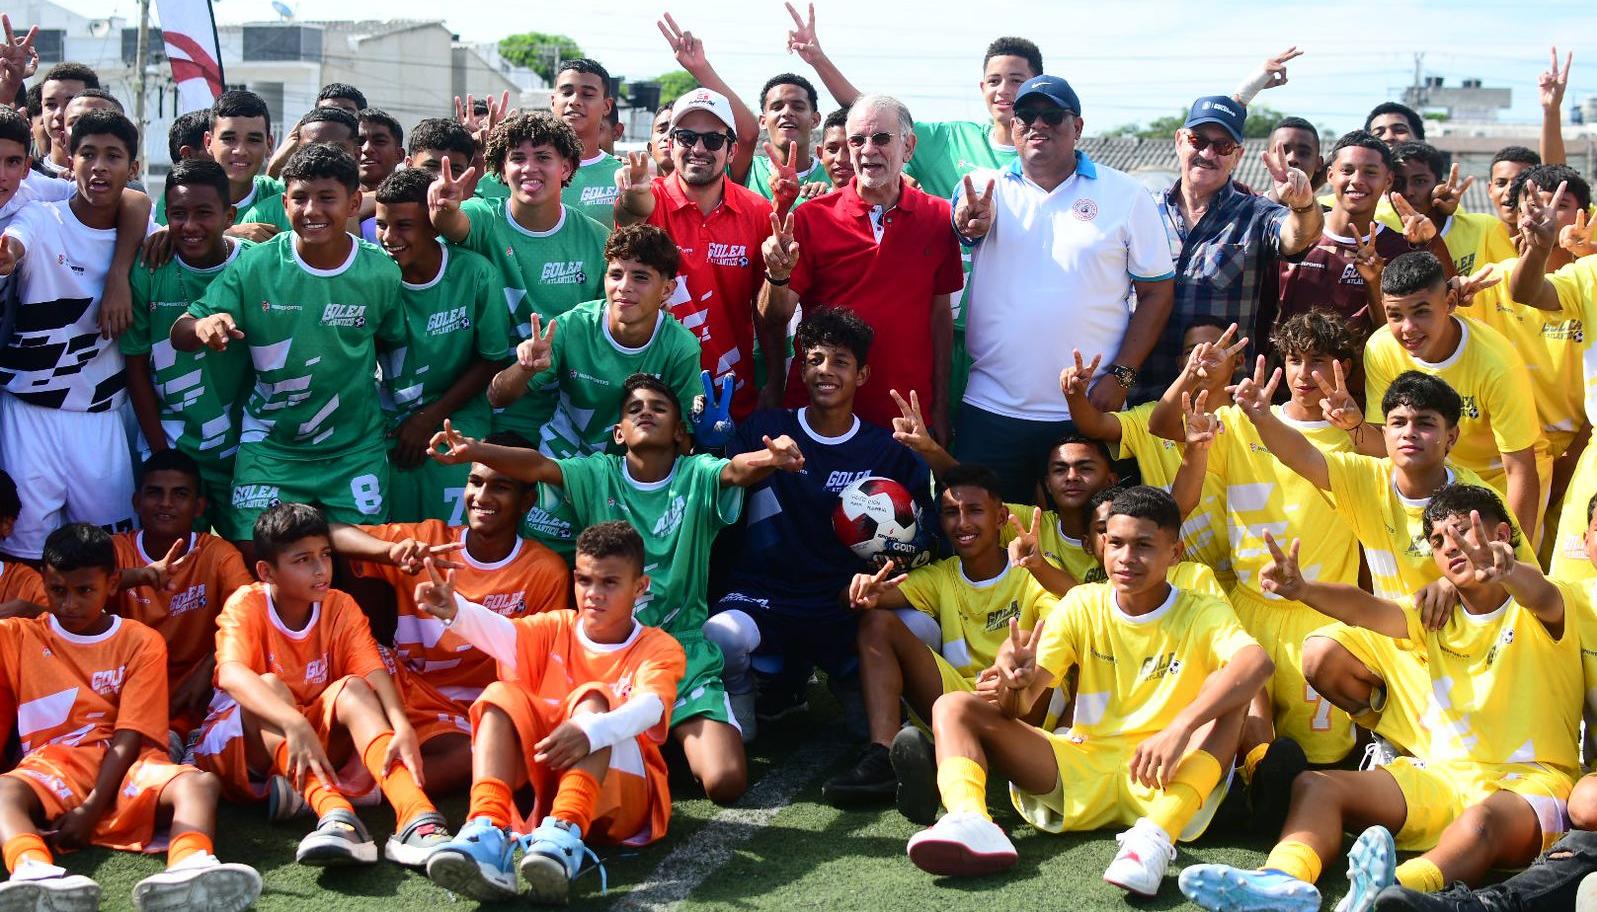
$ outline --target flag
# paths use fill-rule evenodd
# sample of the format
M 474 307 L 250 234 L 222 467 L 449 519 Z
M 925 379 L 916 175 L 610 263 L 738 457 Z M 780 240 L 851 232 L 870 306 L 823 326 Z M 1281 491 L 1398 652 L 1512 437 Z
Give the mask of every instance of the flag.
M 218 38 L 211 3 L 207 0 L 157 0 L 157 8 L 166 52 L 178 90 L 178 114 L 210 107 L 225 88 Z

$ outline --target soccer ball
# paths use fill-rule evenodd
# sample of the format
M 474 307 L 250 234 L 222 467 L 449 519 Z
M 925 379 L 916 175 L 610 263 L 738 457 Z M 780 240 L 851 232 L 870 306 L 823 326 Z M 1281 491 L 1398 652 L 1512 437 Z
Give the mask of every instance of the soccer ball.
M 883 477 L 870 476 L 853 482 L 842 490 L 832 516 L 833 528 L 840 541 L 862 560 L 870 561 L 880 555 L 893 559 L 898 568 L 907 569 L 925 561 L 917 540 L 920 510 L 909 491 L 897 481 Z

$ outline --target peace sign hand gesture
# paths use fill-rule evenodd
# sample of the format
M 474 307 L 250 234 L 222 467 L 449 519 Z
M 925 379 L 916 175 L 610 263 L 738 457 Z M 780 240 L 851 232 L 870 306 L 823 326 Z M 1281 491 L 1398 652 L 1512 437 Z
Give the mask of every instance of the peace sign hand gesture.
M 644 151 L 626 152 L 622 167 L 617 169 L 614 174 L 615 185 L 622 194 L 639 188 L 649 189 L 649 157 Z
M 1284 156 L 1265 150 L 1260 157 L 1272 177 L 1276 198 L 1284 205 L 1295 210 L 1307 208 L 1315 203 L 1313 188 L 1308 177 L 1300 170 L 1287 165 Z
M 1295 538 L 1291 540 L 1289 553 L 1284 553 L 1271 533 L 1266 531 L 1264 536 L 1266 545 L 1273 561 L 1260 572 L 1260 585 L 1265 591 L 1289 600 L 1297 600 L 1302 591 L 1305 581 L 1301 573 L 1299 558 L 1301 542 Z
M 1472 305 L 1474 296 L 1485 289 L 1498 285 L 1502 282 L 1502 277 L 1498 272 L 1495 264 L 1488 264 L 1469 276 L 1457 276 L 1449 281 L 1449 292 L 1453 295 L 1456 306 L 1465 307 Z
M 1476 582 L 1485 584 L 1501 581 L 1513 571 L 1517 559 L 1512 544 L 1490 537 L 1478 512 L 1472 510 L 1470 516 L 1470 530 L 1476 543 L 1471 543 L 1468 537 L 1457 535 L 1452 524 L 1443 526 L 1443 535 L 1448 544 L 1457 549 L 1472 566 Z
M 534 313 L 530 317 L 530 334 L 528 338 L 519 343 L 516 349 L 516 358 L 519 366 L 535 374 L 542 373 L 552 365 L 552 338 L 555 333 L 557 325 L 556 321 L 551 320 L 546 331 L 540 332 L 542 326 L 540 314 Z
M 1348 391 L 1344 371 L 1340 361 L 1333 361 L 1333 381 L 1328 383 L 1321 373 L 1317 371 L 1312 372 L 1312 377 L 1324 397 L 1319 402 L 1324 418 L 1334 426 L 1345 431 L 1351 431 L 1359 427 L 1363 422 L 1363 416 L 1356 401 Z
M 1286 63 L 1304 54 L 1304 52 L 1293 46 L 1265 61 L 1263 69 L 1269 78 L 1269 82 L 1262 87 L 1265 89 L 1274 88 L 1287 84 L 1288 80 Z
M 1220 421 L 1208 408 L 1209 391 L 1205 389 L 1199 391 L 1195 399 L 1189 391 L 1183 391 L 1181 396 L 1185 435 L 1186 446 L 1206 449 L 1213 443 L 1220 428 Z
M 1237 324 L 1232 323 L 1214 343 L 1201 343 L 1195 347 L 1189 357 L 1187 371 L 1205 384 L 1218 380 L 1228 380 L 1231 378 L 1224 374 L 1225 365 L 1245 349 L 1249 341 L 1247 336 L 1233 342 L 1238 330 Z
M 805 62 L 813 66 L 825 57 L 816 34 L 814 4 L 809 3 L 807 20 L 801 17 L 791 2 L 784 4 L 794 23 L 794 28 L 788 31 L 786 45 L 789 53 L 795 53 Z
M 1253 375 L 1228 388 L 1236 405 L 1242 409 L 1250 418 L 1269 410 L 1282 376 L 1281 368 L 1277 368 L 1266 377 L 1267 364 L 1265 356 L 1260 355 L 1257 359 Z
M 1567 88 L 1573 56 L 1572 51 L 1567 54 L 1563 70 L 1560 71 L 1556 45 L 1551 50 L 1551 69 L 1541 73 L 1538 79 L 1539 99 L 1544 110 L 1556 110 L 1560 108 Z
M 158 590 L 170 592 L 176 590 L 176 581 L 172 578 L 186 566 L 193 554 L 188 548 L 188 539 L 181 537 L 174 541 L 162 558 L 147 565 L 145 569 L 149 586 Z
M 463 201 L 469 197 L 476 174 L 476 167 L 470 167 L 458 178 L 454 177 L 452 165 L 448 158 L 441 160 L 441 172 L 428 187 L 428 206 L 432 214 L 458 210 Z
M 450 419 L 445 419 L 442 430 L 434 434 L 429 442 L 428 453 L 438 462 L 444 464 L 459 464 L 473 461 L 479 441 L 463 434 L 454 428 Z
M 1372 221 L 1368 226 L 1367 235 L 1360 232 L 1357 225 L 1353 225 L 1355 237 L 1354 266 L 1369 288 L 1378 288 L 1386 261 L 1378 252 L 1375 240 L 1377 231 L 1377 225 Z
M 895 562 L 889 558 L 875 574 L 861 573 L 855 575 L 849 586 L 849 605 L 856 610 L 870 610 L 876 608 L 884 594 L 890 591 L 897 589 L 908 574 L 891 575 L 895 567 Z
M 940 446 L 931 434 L 918 399 L 918 392 L 912 389 L 907 402 L 896 389 L 890 389 L 890 395 L 900 410 L 900 416 L 892 419 L 893 439 L 917 453 L 924 453 L 938 450 Z
M 1007 549 L 1011 566 L 1029 571 L 1040 566 L 1044 559 L 1039 547 L 1040 523 L 1043 510 L 1037 508 L 1033 513 L 1029 528 L 1023 525 L 1017 516 L 1011 512 L 1008 518 L 1008 525 L 1015 534 Z
M 444 574 L 440 574 L 438 564 L 433 558 L 429 557 L 423 561 L 427 574 L 427 579 L 419 581 L 414 591 L 415 603 L 433 616 L 447 622 L 453 619 L 459 610 L 455 600 L 455 569 L 450 569 Z
M 1074 365 L 1063 369 L 1060 376 L 1060 388 L 1063 395 L 1073 405 L 1087 399 L 1092 379 L 1098 371 L 1102 355 L 1095 355 L 1090 365 L 1084 365 L 1082 353 L 1077 349 L 1073 349 Z
M 1455 163 L 1451 167 L 1447 180 L 1437 185 L 1432 192 L 1433 210 L 1443 216 L 1450 216 L 1455 212 L 1464 195 L 1475 180 L 1473 174 L 1460 181 L 1460 166 Z
M 670 13 L 665 12 L 662 21 L 657 21 L 657 26 L 671 47 L 678 63 L 683 69 L 696 76 L 707 68 L 708 61 L 702 41 L 686 30 L 677 25 Z
M 1437 230 L 1435 224 L 1427 217 L 1420 214 L 1400 193 L 1391 193 L 1391 202 L 1401 221 L 1403 233 L 1412 246 L 1419 246 L 1427 243 L 1436 236 Z
M 788 279 L 796 266 L 799 255 L 799 246 L 793 237 L 793 216 L 790 212 L 780 221 L 774 212 L 769 216 L 773 234 L 765 240 L 762 246 L 762 253 L 765 260 L 767 277 L 779 281 Z
M 1009 620 L 1010 635 L 1001 646 L 994 665 L 1004 686 L 1011 690 L 1024 691 L 1036 682 L 1041 672 L 1037 662 L 1037 654 L 1044 626 L 1044 619 L 1039 617 L 1035 626 L 1029 631 L 1021 631 L 1017 617 Z
M 1581 209 L 1576 212 L 1574 223 L 1559 229 L 1559 245 L 1577 259 L 1597 253 L 1597 244 L 1592 243 L 1592 230 L 1588 225 L 1586 209 Z
M 794 158 L 796 154 L 794 145 L 790 144 L 784 151 L 780 151 L 769 142 L 764 142 L 764 152 L 771 165 L 771 173 L 768 180 L 768 187 L 771 192 L 776 213 L 786 214 L 799 196 L 800 187 Z
M 1525 183 L 1526 191 L 1521 198 L 1521 216 L 1519 220 L 1520 238 L 1522 245 L 1536 248 L 1550 252 L 1558 241 L 1557 212 L 1567 190 L 1567 182 L 1561 182 L 1550 200 L 1544 204 L 1541 199 L 1542 190 L 1533 179 Z
M 38 26 L 31 26 L 25 36 L 20 39 L 16 39 L 8 16 L 0 15 L 0 29 L 3 29 L 4 44 L 0 46 L 0 82 L 13 86 L 20 86 L 24 80 L 36 72 L 39 60 L 38 51 L 34 44 L 38 31 Z
M 963 177 L 963 191 L 959 206 L 954 210 L 953 218 L 956 232 L 968 239 L 982 238 L 991 229 L 996 209 L 992 200 L 996 182 L 989 178 L 981 194 L 977 195 L 969 174 Z
M 734 429 L 734 423 L 729 414 L 736 381 L 735 374 L 729 371 L 713 383 L 710 372 L 704 369 L 700 375 L 703 393 L 695 398 L 691 412 L 692 436 L 699 447 L 714 449 L 723 446 Z M 716 384 L 719 384 L 719 398 L 716 393 Z

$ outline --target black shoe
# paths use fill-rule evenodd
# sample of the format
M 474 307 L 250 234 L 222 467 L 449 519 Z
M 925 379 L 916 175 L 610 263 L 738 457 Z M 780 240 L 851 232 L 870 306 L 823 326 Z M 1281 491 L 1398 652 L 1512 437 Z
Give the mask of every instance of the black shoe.
M 1289 737 L 1277 737 L 1269 746 L 1265 755 L 1256 767 L 1249 787 L 1249 800 L 1252 808 L 1255 831 L 1259 836 L 1279 837 L 1289 810 L 1293 780 L 1308 769 L 1308 761 L 1300 745 Z
M 936 755 L 932 739 L 920 727 L 909 725 L 901 729 L 894 738 L 890 752 L 891 766 L 897 780 L 896 805 L 901 814 L 911 822 L 928 826 L 934 823 L 941 802 L 936 780 Z
M 872 742 L 863 749 L 853 767 L 824 784 L 822 791 L 823 799 L 833 806 L 844 807 L 886 803 L 894 797 L 897 783 L 887 748 Z
M 794 714 L 806 712 L 809 707 L 805 690 L 801 688 L 793 691 L 782 689 L 760 691 L 756 700 L 756 717 L 761 722 L 774 722 Z
M 1456 882 L 1440 893 L 1426 893 L 1395 885 L 1385 888 L 1377 895 L 1374 905 L 1375 912 L 1493 912 L 1507 907 L 1482 902 L 1482 898 L 1461 882 Z

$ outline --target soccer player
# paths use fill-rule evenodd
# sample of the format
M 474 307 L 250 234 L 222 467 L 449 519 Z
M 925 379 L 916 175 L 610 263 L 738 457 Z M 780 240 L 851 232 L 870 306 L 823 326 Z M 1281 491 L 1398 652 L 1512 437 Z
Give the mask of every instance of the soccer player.
M 53 176 L 70 180 L 72 168 L 70 134 L 63 123 L 67 106 L 75 96 L 90 88 L 98 89 L 101 85 L 98 75 L 92 68 L 80 63 L 64 62 L 51 67 L 40 82 L 42 114 L 49 142 L 41 151 L 45 153 L 40 162 Z
M 561 488 L 572 508 L 578 528 L 621 515 L 647 532 L 645 571 L 651 573 L 646 602 L 640 605 L 639 621 L 665 629 L 682 644 L 690 659 L 672 715 L 672 736 L 681 743 L 689 766 L 713 801 L 725 804 L 739 797 L 746 786 L 746 758 L 721 677 L 722 661 L 719 650 L 705 639 L 702 629 L 707 619 L 706 580 L 712 536 L 739 517 L 744 489 L 776 471 L 799 471 L 804 465 L 802 453 L 790 437 L 765 438 L 765 449 L 727 459 L 708 454 L 679 455 L 686 438 L 686 425 L 676 393 L 656 377 L 637 373 L 623 381 L 622 417 L 614 432 L 614 441 L 626 449 L 623 455 L 598 454 L 554 461 L 533 450 L 483 444 L 449 429 L 435 437 L 431 448 L 439 461 L 481 463 L 523 480 Z
M 842 187 L 853 179 L 854 172 L 852 160 L 847 142 L 846 124 L 849 108 L 844 106 L 828 114 L 823 122 L 821 138 L 817 154 L 826 170 L 829 184 L 834 187 Z
M 396 831 L 384 848 L 390 861 L 419 867 L 433 849 L 449 840 L 444 821 L 422 790 L 423 772 L 417 737 L 362 611 L 348 595 L 331 587 L 333 556 L 328 522 L 310 505 L 284 502 L 262 513 L 254 525 L 257 582 L 234 592 L 223 608 L 216 637 L 216 685 L 228 698 L 216 701 L 191 751 L 196 765 L 221 777 L 223 794 L 234 801 L 293 800 L 268 786 L 268 775 L 290 784 L 318 816 L 316 828 L 298 843 L 296 862 L 324 866 L 376 863 L 378 849 L 347 799 L 378 787 L 395 812 Z
M 235 219 L 227 173 L 223 167 L 207 158 L 175 163 L 165 182 L 163 200 L 175 256 L 156 269 L 136 268 L 130 272 L 134 303 L 132 327 L 117 340 L 127 366 L 129 399 L 147 445 L 152 453 L 175 447 L 199 464 L 206 519 L 213 529 L 221 530 L 231 501 L 231 485 L 240 431 L 237 405 L 247 393 L 251 368 L 249 353 L 241 346 L 222 351 L 203 350 L 190 353 L 177 350 L 169 339 L 170 328 L 226 268 L 254 243 L 224 234 Z
M 209 157 L 205 145 L 205 135 L 210 129 L 212 121 L 212 111 L 208 108 L 185 113 L 175 118 L 169 130 L 169 156 L 173 164 L 188 159 L 201 159 Z
M 212 853 L 219 782 L 214 775 L 167 761 L 165 703 L 148 695 L 166 692 L 166 658 L 160 635 L 141 624 L 106 611 L 117 594 L 117 564 L 114 544 L 104 531 L 84 523 L 70 523 L 51 533 L 44 546 L 43 562 L 50 613 L 39 618 L 0 620 L 0 686 L 16 698 L 15 715 L 0 724 L 17 727 L 24 756 L 15 768 L 0 775 L 0 841 L 10 879 L 0 885 L 0 906 L 9 909 L 97 909 L 101 888 L 90 879 L 55 866 L 53 853 L 95 845 L 140 852 L 157 843 L 157 825 L 167 828 L 167 870 L 142 880 L 134 889 L 133 900 L 140 912 L 189 907 L 196 902 L 229 912 L 249 907 L 260 894 L 261 876 L 247 865 L 219 862 Z
M 1227 912 L 1264 908 L 1306 912 L 1319 909 L 1320 897 L 1313 885 L 1325 861 L 1340 850 L 1344 831 L 1364 829 L 1349 854 L 1347 909 L 1370 910 L 1377 893 L 1396 882 L 1412 889 L 1435 893 L 1450 881 L 1478 882 L 1490 869 L 1525 866 L 1564 832 L 1566 800 L 1579 767 L 1577 739 L 1582 701 L 1580 642 L 1573 619 L 1588 608 L 1580 585 L 1548 581 L 1534 564 L 1517 561 L 1511 516 L 1489 488 L 1453 484 L 1438 491 L 1424 511 L 1426 533 L 1437 564 L 1464 604 L 1439 630 L 1425 630 L 1416 606 L 1304 579 L 1296 540 L 1285 553 L 1270 539 L 1273 564 L 1263 573 L 1268 587 L 1347 623 L 1326 633 L 1356 651 L 1385 698 L 1385 713 L 1407 713 L 1420 735 L 1413 755 L 1369 771 L 1317 771 L 1298 778 L 1287 824 L 1261 871 L 1245 871 L 1221 865 L 1190 866 L 1181 875 L 1182 892 L 1205 908 Z M 1397 865 L 1396 849 L 1425 853 Z M 1402 653 L 1418 653 L 1420 662 L 1391 659 Z
M 625 521 L 605 521 L 587 527 L 579 538 L 574 581 L 576 611 L 559 610 L 511 620 L 455 592 L 453 571 L 443 579 L 429 560 L 429 579 L 417 586 L 416 601 L 450 631 L 495 658 L 503 679 L 490 684 L 472 707 L 473 773 L 468 821 L 457 838 L 438 849 L 427 862 L 428 877 L 448 889 L 482 901 L 513 900 L 519 891 L 511 860 L 518 840 L 510 833 L 533 824 L 519 869 L 534 904 L 564 904 L 593 842 L 637 846 L 663 838 L 671 811 L 667 770 L 658 746 L 666 740 L 685 667 L 684 649 L 666 632 L 643 624 L 633 614 L 650 589 L 644 541 Z M 514 790 L 530 784 L 537 803 L 525 818 L 515 806 Z
M 578 142 L 576 147 L 579 159 L 573 173 L 566 176 L 561 198 L 565 205 L 609 227 L 614 224 L 614 204 L 619 191 L 615 183 L 615 174 L 622 166 L 621 160 L 602 151 L 600 133 L 609 129 L 608 114 L 615 104 L 610 74 L 602 65 L 589 58 L 561 59 L 551 96 L 550 110 L 553 116 L 570 127 Z M 509 174 L 502 174 L 505 183 L 514 186 L 513 179 Z
M 361 111 L 368 107 L 366 96 L 354 86 L 342 83 L 329 83 L 320 90 L 313 108 L 332 107 L 350 115 L 352 119 Z M 279 176 L 294 153 L 313 141 L 303 134 L 299 125 L 305 122 L 303 118 L 291 131 L 272 155 L 266 169 L 267 174 L 275 178 Z M 351 124 L 351 142 L 353 143 L 356 132 L 356 126 Z
M 769 78 L 761 91 L 761 125 L 778 157 L 755 157 L 743 181 L 745 186 L 778 204 L 778 214 L 804 201 L 799 192 L 802 185 L 819 183 L 831 188 L 832 180 L 811 142 L 822 121 L 815 87 L 804 77 L 788 72 Z M 779 182 L 785 192 L 780 196 L 775 193 Z
M 938 517 L 944 535 L 952 544 L 955 556 L 895 576 L 895 562 L 889 559 L 878 572 L 856 574 L 847 591 L 848 607 L 858 612 L 859 673 L 871 739 L 853 767 L 823 785 L 823 798 L 837 806 L 867 804 L 896 796 L 899 810 L 910 820 L 926 826 L 934 822 L 939 807 L 932 777 L 924 775 L 933 756 L 930 742 L 918 727 L 901 727 L 901 700 L 922 723 L 932 720 L 934 705 L 943 694 L 976 691 L 978 676 L 992 666 L 1012 620 L 1028 631 L 1053 609 L 1057 601 L 1033 574 L 1011 564 L 1000 536 L 1009 518 L 996 474 L 985 467 L 962 463 L 939 473 Z M 931 649 L 896 613 L 907 606 L 937 619 L 940 647 Z
M 368 108 L 357 113 L 358 128 L 356 157 L 360 168 L 363 194 L 360 228 L 360 236 L 371 243 L 378 243 L 375 219 L 375 193 L 380 184 L 402 164 L 406 154 L 403 138 L 403 129 L 397 120 L 380 109 Z
M 674 166 L 671 160 L 669 138 L 671 115 L 671 105 L 664 105 L 654 113 L 647 150 L 655 169 L 656 176 L 664 177 L 670 174 Z
M 435 177 L 442 173 L 442 163 L 447 160 L 451 163 L 453 175 L 464 175 L 480 153 L 470 132 L 454 120 L 446 118 L 428 118 L 419 122 L 410 133 L 404 167 L 425 169 Z
M 0 561 L 0 618 L 36 616 L 48 607 L 47 599 L 39 572 L 24 562 L 13 560 Z M 7 473 L 0 469 L 0 543 L 10 537 L 21 509 L 21 502 L 15 483 Z
M 1096 561 L 1083 545 L 1087 524 L 1086 503 L 1095 493 L 1119 483 L 1107 445 L 1102 441 L 1073 433 L 1059 439 L 1047 451 L 1042 479 L 1048 509 L 1041 509 L 1031 504 L 1013 503 L 1005 505 L 1014 518 L 1013 529 L 1005 528 L 1004 541 L 1006 546 L 1022 528 L 1036 540 L 1021 551 L 1025 556 L 1026 566 L 1051 593 L 1062 595 L 1078 582 L 1103 581 Z
M 229 201 L 235 210 L 234 223 L 228 233 L 260 242 L 291 227 L 284 206 L 282 181 L 259 172 L 272 146 L 271 115 L 263 99 L 255 93 L 243 90 L 229 90 L 218 97 L 211 110 L 212 122 L 205 139 L 205 146 L 211 157 L 227 171 L 230 188 Z
M 1385 324 L 1367 340 L 1364 355 L 1368 420 L 1372 425 L 1382 420 L 1381 397 L 1396 375 L 1413 369 L 1440 377 L 1458 392 L 1465 404 L 1451 460 L 1472 471 L 1501 494 L 1520 525 L 1535 537 L 1551 476 L 1551 459 L 1541 432 L 1528 371 L 1507 340 L 1494 330 L 1454 313 L 1459 293 L 1449 288 L 1443 263 L 1427 250 L 1400 255 L 1387 264 L 1379 277 Z
M 1495 263 L 1517 256 L 1517 249 L 1514 240 L 1518 230 L 1519 203 L 1517 196 L 1510 192 L 1520 174 L 1544 163 L 1536 152 L 1523 146 L 1513 145 L 1499 149 L 1490 162 L 1487 190 L 1498 224 L 1497 228 L 1489 233 L 1483 244 L 1482 254 L 1478 261 L 1483 264 Z
M 319 143 L 329 143 L 341 148 L 355 158 L 359 153 L 359 123 L 355 114 L 335 105 L 323 105 L 313 108 L 301 117 L 295 128 L 300 148 Z
M 332 519 L 347 522 L 379 522 L 387 519 L 390 471 L 375 379 L 378 345 L 401 348 L 409 338 L 400 297 L 400 269 L 379 248 L 348 235 L 344 224 L 359 206 L 358 173 L 355 159 L 338 147 L 316 143 L 298 151 L 284 170 L 286 206 L 294 229 L 243 253 L 172 326 L 171 341 L 178 351 L 193 352 L 204 346 L 220 353 L 241 342 L 248 347 L 255 370 L 255 387 L 246 403 L 224 536 L 236 543 L 248 541 L 255 520 L 271 503 L 297 501 L 320 503 Z
M 1411 108 L 1398 102 L 1384 102 L 1375 106 L 1367 116 L 1363 129 L 1392 148 L 1409 141 L 1425 141 L 1424 119 Z
M 1487 214 L 1458 211 L 1464 194 L 1474 181 L 1473 175 L 1460 181 L 1459 167 L 1455 163 L 1448 169 L 1446 155 L 1425 142 L 1407 141 L 1394 147 L 1391 193 L 1402 196 L 1416 212 L 1427 217 L 1437 228 L 1449 251 L 1457 275 L 1468 275 L 1480 265 L 1480 255 L 1489 235 L 1499 224 L 1496 218 Z M 1394 209 L 1377 214 L 1390 229 L 1402 230 L 1402 223 L 1393 201 Z
M 1269 151 L 1282 160 L 1287 168 L 1300 170 L 1308 177 L 1312 188 L 1318 191 L 1326 183 L 1326 163 L 1322 153 L 1321 138 L 1316 127 L 1310 122 L 1302 118 L 1289 116 L 1281 119 L 1272 131 L 1269 138 Z
M 384 355 L 383 405 L 393 447 L 389 455 L 393 470 L 389 512 L 398 521 L 441 519 L 458 526 L 463 520 L 467 466 L 444 466 L 426 457 L 427 443 L 447 419 L 478 437 L 490 433 L 491 413 L 485 391 L 498 366 L 510 358 L 509 315 L 500 295 L 501 275 L 487 259 L 469 250 L 442 244 L 429 218 L 427 195 L 433 177 L 426 169 L 408 168 L 389 175 L 377 190 L 375 220 L 382 247 L 400 268 L 403 285 L 400 298 L 408 331 L 408 345 Z
M 316 107 L 335 107 L 354 115 L 369 107 L 367 97 L 357 88 L 349 84 L 333 82 L 324 86 L 319 90 L 316 100 Z
M 433 225 L 444 238 L 487 257 L 501 271 L 501 285 L 511 314 L 512 338 L 519 342 L 531 338 L 531 318 L 536 313 L 544 325 L 579 304 L 602 297 L 607 227 L 584 214 L 589 208 L 562 201 L 562 191 L 580 164 L 583 146 L 571 126 L 548 114 L 537 112 L 511 116 L 491 131 L 485 155 L 490 174 L 499 175 L 511 190 L 503 201 L 470 197 L 469 172 L 456 172 L 451 164 L 442 168 L 428 195 Z M 553 413 L 548 397 L 529 397 L 494 417 L 495 431 L 512 431 L 532 442 Z
M 724 120 L 731 146 L 725 168 L 734 183 L 745 184 L 754 158 L 755 144 L 761 132 L 763 124 L 719 74 L 710 63 L 702 40 L 680 27 L 668 11 L 657 23 L 657 27 L 669 45 L 681 67 L 693 77 L 696 87 L 694 91 L 682 95 L 672 102 L 673 130 L 677 119 L 676 107 L 701 90 L 707 90 L 725 100 Z
M 986 693 L 950 693 L 938 699 L 933 712 L 933 733 L 937 744 L 936 785 L 948 814 L 910 839 L 908 852 L 914 864 L 934 874 L 983 874 L 1008 869 L 1018 858 L 1012 843 L 988 815 L 986 785 L 990 770 L 1010 780 L 1014 806 L 1036 828 L 1051 832 L 1095 830 L 1110 825 L 1129 825 L 1103 879 L 1144 897 L 1156 894 L 1178 838 L 1196 838 L 1207 825 L 1234 755 L 1248 703 L 1270 677 L 1273 665 L 1262 648 L 1244 632 L 1224 599 L 1170 586 L 1165 577 L 1181 552 L 1179 510 L 1169 493 L 1140 485 L 1123 491 L 1113 499 L 1105 537 L 1108 583 L 1078 586 L 1028 632 L 1012 619 Z M 1052 733 L 1019 720 L 1074 667 L 1078 673 L 1075 721 L 1068 730 Z
M 1107 548 L 1107 530 L 1113 499 L 1127 486 L 1117 486 L 1101 490 L 1090 498 L 1084 508 L 1090 518 L 1085 531 L 1084 546 L 1102 568 Z M 1213 570 L 1205 563 L 1185 559 L 1171 565 L 1167 574 L 1167 581 L 1176 588 L 1214 595 L 1221 598 L 1227 598 L 1227 589 L 1222 586 Z M 1195 440 L 1189 434 L 1188 447 L 1212 444 L 1212 439 Z M 1052 723 L 1045 723 L 1044 728 L 1052 727 Z
M 421 522 L 363 526 L 332 525 L 332 542 L 339 555 L 349 560 L 354 575 L 380 580 L 393 589 L 397 604 L 394 646 L 400 692 L 419 743 L 426 788 L 436 796 L 455 791 L 470 782 L 471 756 L 469 712 L 471 705 L 496 678 L 493 658 L 449 630 L 439 630 L 437 621 L 420 607 L 414 597 L 422 560 L 430 555 L 449 562 L 457 592 L 502 617 L 514 618 L 565 608 L 569 598 L 569 575 L 564 561 L 544 546 L 518 536 L 518 524 L 530 508 L 537 489 L 480 463 L 466 466 L 464 522 L 447 523 L 435 518 Z

